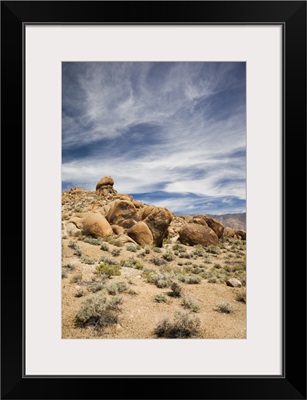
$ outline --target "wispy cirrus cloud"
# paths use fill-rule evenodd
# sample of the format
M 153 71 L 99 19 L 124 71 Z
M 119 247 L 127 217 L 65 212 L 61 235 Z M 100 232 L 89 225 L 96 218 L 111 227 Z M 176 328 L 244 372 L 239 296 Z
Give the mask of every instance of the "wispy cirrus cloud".
M 246 165 L 245 98 L 245 63 L 159 63 L 63 63 L 63 104 L 62 108 L 63 152 L 62 176 L 63 188 L 78 185 L 92 190 L 102 175 L 113 175 L 118 191 L 132 194 L 137 198 L 150 202 L 168 207 L 174 211 L 183 213 L 206 212 L 216 213 L 245 211 L 245 169 Z M 164 193 L 158 200 L 155 193 Z

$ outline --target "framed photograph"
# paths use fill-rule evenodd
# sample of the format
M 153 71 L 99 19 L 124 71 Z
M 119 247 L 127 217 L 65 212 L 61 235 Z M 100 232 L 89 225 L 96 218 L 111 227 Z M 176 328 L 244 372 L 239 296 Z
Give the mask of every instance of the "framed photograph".
M 2 399 L 132 399 L 151 398 L 188 399 L 306 399 L 306 391 L 306 61 L 306 2 L 298 1 L 103 2 L 49 2 L 1 2 L 2 157 L 11 168 L 10 174 L 2 174 L 3 200 L 2 293 Z M 12 184 L 12 164 L 19 166 L 20 179 Z M 22 231 L 22 245 L 14 241 L 17 227 Z M 17 246 L 21 250 L 18 258 L 14 257 Z

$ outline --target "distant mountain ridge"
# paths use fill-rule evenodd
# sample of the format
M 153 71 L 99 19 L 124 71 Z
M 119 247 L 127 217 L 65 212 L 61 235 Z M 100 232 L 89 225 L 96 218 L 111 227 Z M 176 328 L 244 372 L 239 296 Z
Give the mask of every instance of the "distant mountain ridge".
M 209 216 L 215 219 L 224 225 L 234 229 L 239 229 L 246 230 L 246 213 L 237 213 L 233 214 L 229 213 L 228 214 L 218 215 L 206 214 Z

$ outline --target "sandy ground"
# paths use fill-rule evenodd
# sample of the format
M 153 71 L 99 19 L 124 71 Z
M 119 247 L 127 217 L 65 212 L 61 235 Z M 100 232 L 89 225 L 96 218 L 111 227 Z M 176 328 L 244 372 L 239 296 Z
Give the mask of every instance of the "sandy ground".
M 62 282 L 62 338 L 89 338 L 136 339 L 157 338 L 154 332 L 156 326 L 161 319 L 166 316 L 172 319 L 174 314 L 177 310 L 183 311 L 182 300 L 187 296 L 192 298 L 199 306 L 199 312 L 190 314 L 197 316 L 201 323 L 197 338 L 246 338 L 246 303 L 236 300 L 238 294 L 244 292 L 245 288 L 235 288 L 227 286 L 225 281 L 230 277 L 239 275 L 234 271 L 228 272 L 226 277 L 224 273 L 227 266 L 238 265 L 245 265 L 245 243 L 238 241 L 223 243 L 219 255 L 206 253 L 202 256 L 186 259 L 175 255 L 174 260 L 161 267 L 154 265 L 151 261 L 153 257 L 161 257 L 168 250 L 173 252 L 173 244 L 166 244 L 161 253 L 157 253 L 151 248 L 150 253 L 139 257 L 145 250 L 141 248 L 134 253 L 126 250 L 126 246 L 120 247 L 121 253 L 115 257 L 110 253 L 119 248 L 108 243 L 108 251 L 103 250 L 98 246 L 90 244 L 76 238 L 69 238 L 62 241 L 62 266 L 73 265 L 73 270 L 63 267 Z M 90 326 L 82 328 L 75 326 L 75 317 L 81 304 L 92 294 L 88 288 L 88 282 L 100 280 L 96 272 L 96 266 L 100 264 L 99 259 L 103 256 L 111 259 L 124 260 L 133 257 L 138 260 L 144 265 L 143 269 L 122 267 L 120 276 L 112 276 L 107 282 L 115 282 L 124 281 L 128 283 L 128 289 L 119 294 L 123 299 L 118 316 L 118 323 L 98 330 Z M 205 277 L 197 284 L 180 283 L 182 290 L 182 295 L 178 298 L 169 296 L 170 288 L 158 288 L 154 284 L 146 282 L 146 268 L 157 270 L 177 270 L 188 262 L 205 267 L 207 271 L 213 271 L 220 280 L 216 283 L 209 283 Z M 216 304 L 228 302 L 233 310 L 228 314 L 222 313 L 218 309 Z M 168 299 L 167 303 L 157 303 L 154 298 L 158 294 L 164 294 Z M 82 255 L 77 256 L 74 249 L 70 247 L 72 243 L 76 244 Z M 182 246 L 190 255 L 195 248 L 187 246 Z M 87 264 L 85 257 L 93 258 L 95 262 L 91 265 Z M 76 297 L 76 293 L 80 290 L 84 291 L 82 297 Z M 239 278 L 246 278 L 241 269 Z M 108 298 L 113 297 L 105 292 Z

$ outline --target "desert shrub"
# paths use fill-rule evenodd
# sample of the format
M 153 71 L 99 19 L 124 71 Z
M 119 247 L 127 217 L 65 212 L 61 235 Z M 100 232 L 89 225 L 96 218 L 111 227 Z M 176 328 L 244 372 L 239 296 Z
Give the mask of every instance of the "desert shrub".
M 183 245 L 179 244 L 175 244 L 175 246 L 174 244 L 172 248 L 174 251 L 178 251 L 180 253 L 185 253 L 186 251 L 185 247 Z
M 195 265 L 185 265 L 184 267 L 184 271 L 188 273 L 197 274 L 199 274 L 205 270 L 199 266 L 194 264 Z
M 117 248 L 115 249 L 113 249 L 111 253 L 113 257 L 114 256 L 116 257 L 120 255 L 121 251 L 121 249 Z
M 78 244 L 72 241 L 70 241 L 68 245 L 68 247 L 74 250 L 80 249 L 79 248 Z
M 144 267 L 144 266 L 141 261 L 138 260 L 134 258 L 130 258 L 126 260 L 121 260 L 121 264 L 123 267 L 139 269 L 143 269 Z
M 103 240 L 102 238 L 98 237 L 99 238 L 95 238 L 88 236 L 84 238 L 83 237 L 83 241 L 86 243 L 87 243 L 98 246 L 102 244 Z
M 163 294 L 157 294 L 154 299 L 156 302 L 161 303 L 166 303 L 168 302 L 168 298 Z
M 217 277 L 215 276 L 213 276 L 208 279 L 208 283 L 217 283 L 218 281 Z
M 174 260 L 174 258 L 175 258 L 173 253 L 169 250 L 168 250 L 163 254 L 162 258 L 163 256 L 163 259 L 169 262 Z
M 100 257 L 99 262 L 102 263 L 106 263 L 112 265 L 119 265 L 120 263 L 117 259 L 113 259 L 108 257 L 101 256 L 103 257 Z
M 197 313 L 200 309 L 200 307 L 197 302 L 195 302 L 191 297 L 187 297 L 183 299 L 182 304 L 183 307 L 190 310 L 192 312 L 193 312 Z
M 219 247 L 212 245 L 211 245 L 207 247 L 206 250 L 209 253 L 214 254 L 216 255 L 221 253 L 221 251 Z
M 96 263 L 98 261 L 94 258 L 92 258 L 87 256 L 83 256 L 81 259 L 81 261 L 82 263 L 92 265 Z
M 228 314 L 232 312 L 232 308 L 231 304 L 230 304 L 227 302 L 223 302 L 218 304 L 217 303 L 217 308 L 219 312 L 223 313 Z
M 204 254 L 204 248 L 200 245 L 196 245 L 195 247 L 194 245 L 194 249 L 192 253 L 195 256 L 203 256 Z
M 118 306 L 122 300 L 114 300 L 114 298 L 109 300 L 102 294 L 93 294 L 86 299 L 81 305 L 76 315 L 75 320 L 75 325 L 78 327 L 94 326 L 97 330 L 98 329 L 117 323 L 118 319 L 118 314 L 119 310 Z
M 92 281 L 87 284 L 87 287 L 90 292 L 95 293 L 103 289 L 104 287 L 103 283 L 102 282 L 98 282 Z
M 102 243 L 100 247 L 101 250 L 105 251 L 109 251 L 109 247 L 107 243 Z
M 76 269 L 75 268 L 74 266 L 70 264 L 67 264 L 62 266 L 62 278 L 66 278 L 68 276 L 68 272 L 70 272 Z
M 133 245 L 127 245 L 126 248 L 126 250 L 132 252 L 136 252 L 137 251 L 137 247 Z
M 235 299 L 240 302 L 246 303 L 246 293 L 245 291 L 241 291 L 239 292 L 238 292 Z
M 174 315 L 174 320 L 170 321 L 167 317 L 163 318 L 157 325 L 154 331 L 155 335 L 159 337 L 168 338 L 189 338 L 195 336 L 199 333 L 200 322 L 199 318 L 195 316 L 191 316 L 188 312 L 177 311 Z
M 129 286 L 127 282 L 122 281 L 120 282 L 116 282 L 107 284 L 106 287 L 107 290 L 109 294 L 113 295 L 117 295 L 119 293 L 124 291 L 128 289 L 128 285 Z
M 151 262 L 155 265 L 160 266 L 166 264 L 166 261 L 158 257 L 153 257 L 151 260 Z
M 154 246 L 153 251 L 157 253 L 161 253 L 162 252 L 161 248 L 157 247 L 155 247 Z
M 219 269 L 223 268 L 222 267 L 221 264 L 217 263 L 215 265 L 214 263 L 214 268 Z
M 123 247 L 123 243 L 119 240 L 118 239 L 109 237 L 107 240 L 109 244 L 110 244 L 117 247 Z
M 190 259 L 190 254 L 184 251 L 185 252 L 181 252 L 179 255 L 179 258 L 183 258 Z
M 177 283 L 179 282 L 174 281 L 172 282 L 170 287 L 172 291 L 171 294 L 174 297 L 181 297 L 182 287 Z
M 153 272 L 146 273 L 145 275 L 147 282 L 155 284 L 158 288 L 163 288 L 170 287 L 171 283 L 172 283 L 173 275 L 168 273 L 160 274 L 162 273 L 158 273 L 155 271 L 151 271 Z
M 201 282 L 201 276 L 192 274 L 179 274 L 177 279 L 184 283 L 191 284 L 197 284 Z
M 82 275 L 81 273 L 77 273 L 73 275 L 70 280 L 70 283 L 80 283 L 82 280 Z
M 121 266 L 119 265 L 113 265 L 105 263 L 96 267 L 96 271 L 100 274 L 102 275 L 106 275 L 109 279 L 112 276 L 117 276 L 121 275 Z
M 145 246 L 144 250 L 146 254 L 150 254 L 151 250 L 150 246 Z
M 69 263 L 64 265 L 63 264 L 63 268 L 67 270 L 67 271 L 71 271 L 75 270 L 75 266 Z

